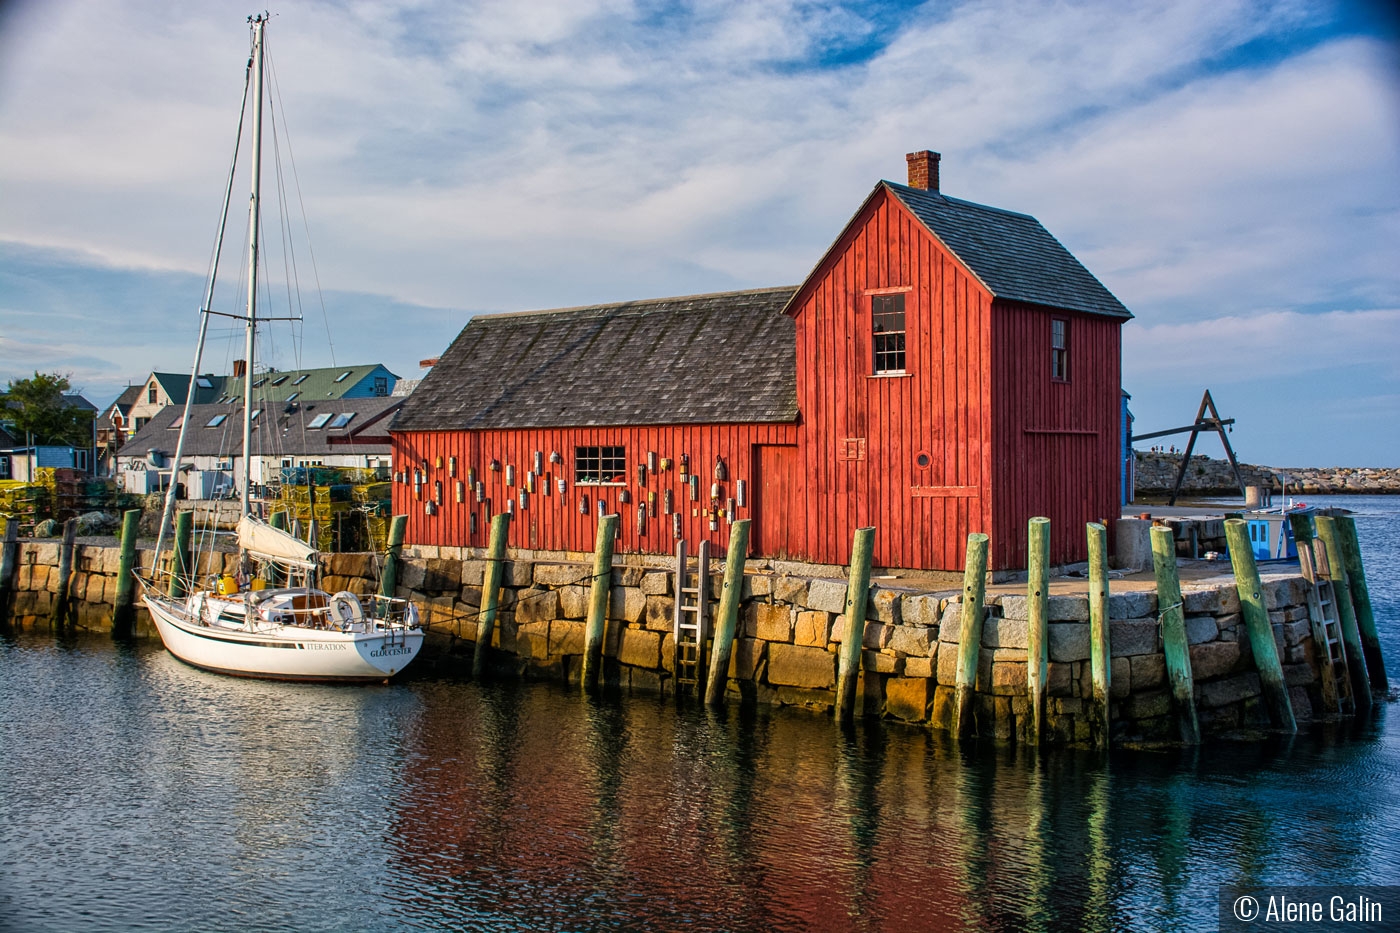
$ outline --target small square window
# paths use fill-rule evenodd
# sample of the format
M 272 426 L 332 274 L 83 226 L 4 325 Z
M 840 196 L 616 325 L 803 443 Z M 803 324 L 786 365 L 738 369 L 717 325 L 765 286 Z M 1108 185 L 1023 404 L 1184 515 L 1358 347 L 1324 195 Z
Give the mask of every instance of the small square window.
M 1051 346 L 1051 377 L 1053 381 L 1065 382 L 1069 380 L 1068 365 L 1068 321 L 1061 319 L 1052 319 Z
M 616 446 L 614 447 L 577 447 L 575 459 L 575 484 L 626 484 L 626 447 Z
M 904 296 L 900 294 L 871 296 L 871 318 L 874 374 L 906 372 L 905 315 Z

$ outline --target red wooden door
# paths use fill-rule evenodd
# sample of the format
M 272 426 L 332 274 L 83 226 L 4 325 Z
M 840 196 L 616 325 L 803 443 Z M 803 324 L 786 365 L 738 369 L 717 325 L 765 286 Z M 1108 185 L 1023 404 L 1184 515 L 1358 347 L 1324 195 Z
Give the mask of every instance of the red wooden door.
M 755 445 L 754 454 L 751 513 L 753 522 L 750 535 L 750 553 L 755 556 L 786 557 L 798 555 L 805 510 L 800 502 L 795 501 L 797 493 L 796 474 L 798 463 L 797 446 Z

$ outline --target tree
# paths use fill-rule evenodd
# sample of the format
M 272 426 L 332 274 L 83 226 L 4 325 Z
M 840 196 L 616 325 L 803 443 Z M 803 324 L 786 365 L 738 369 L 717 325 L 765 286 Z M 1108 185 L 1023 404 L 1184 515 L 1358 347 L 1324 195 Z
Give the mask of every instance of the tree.
M 58 445 L 88 447 L 91 441 L 94 412 L 75 406 L 65 396 L 71 385 L 69 379 L 59 374 L 40 374 L 37 370 L 32 378 L 9 380 L 4 399 L 4 410 L 0 412 L 0 418 L 9 424 L 11 433 L 18 441 L 40 445 Z

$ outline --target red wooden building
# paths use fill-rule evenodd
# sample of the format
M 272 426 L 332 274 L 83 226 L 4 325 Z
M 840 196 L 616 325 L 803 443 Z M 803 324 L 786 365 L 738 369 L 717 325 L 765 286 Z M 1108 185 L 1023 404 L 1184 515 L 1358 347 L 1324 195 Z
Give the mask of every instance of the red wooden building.
M 722 548 L 732 517 L 752 517 L 751 553 L 835 564 L 847 562 L 854 529 L 876 526 L 875 564 L 882 567 L 958 570 L 971 530 L 991 534 L 993 569 L 1024 567 L 1027 518 L 1041 514 L 1052 518 L 1052 558 L 1060 563 L 1085 557 L 1084 521 L 1115 518 L 1119 509 L 1120 329 L 1130 313 L 1034 218 L 949 197 L 938 191 L 938 154 L 911 153 L 908 185 L 880 182 L 801 286 L 473 318 L 404 406 L 394 422 L 395 511 L 409 514 L 409 543 L 484 546 L 491 512 L 512 508 L 512 547 L 590 551 L 600 510 L 622 515 L 620 547 L 635 552 L 670 553 L 678 533 L 692 543 L 706 535 Z

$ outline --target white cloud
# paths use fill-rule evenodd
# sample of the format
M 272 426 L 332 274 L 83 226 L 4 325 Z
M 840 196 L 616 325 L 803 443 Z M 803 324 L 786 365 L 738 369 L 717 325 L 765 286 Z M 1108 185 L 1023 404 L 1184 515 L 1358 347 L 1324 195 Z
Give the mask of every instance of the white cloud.
M 1318 314 L 1306 314 L 1294 311 L 1274 311 L 1247 317 L 1233 316 L 1186 322 L 1130 327 L 1124 331 L 1124 370 L 1145 383 L 1163 376 L 1188 384 L 1225 384 L 1258 380 L 1263 366 L 1271 377 L 1282 374 L 1300 376 L 1310 373 L 1374 364 L 1394 365 L 1400 358 L 1400 308 L 1354 311 L 1339 310 Z
M 1308 3 L 1221 2 L 929 4 L 882 23 L 878 8 L 731 0 L 657 7 L 618 0 L 454 3 L 408 0 L 398 3 L 302 3 L 273 19 L 271 40 L 324 288 L 458 310 L 523 308 L 799 281 L 880 176 L 902 178 L 904 152 L 928 146 L 943 151 L 943 188 L 953 195 L 1034 213 L 1140 316 L 1127 330 L 1129 389 L 1156 378 L 1156 357 L 1136 354 L 1150 341 L 1190 354 L 1193 340 L 1289 314 L 1289 326 L 1309 329 L 1308 311 L 1399 305 L 1400 133 L 1391 54 L 1373 40 L 1338 38 L 1277 59 L 1246 60 L 1239 49 L 1287 47 L 1290 36 L 1321 34 L 1329 9 Z M 246 49 L 243 6 L 51 0 L 10 16 L 0 50 L 0 241 L 81 253 L 108 267 L 203 274 L 228 156 Z M 372 355 L 377 320 L 351 317 L 349 330 Z M 879 35 L 886 44 L 867 58 L 822 66 Z M 1323 339 L 1313 358 L 1347 352 L 1342 342 Z M 1212 320 L 1199 335 L 1166 326 Z

